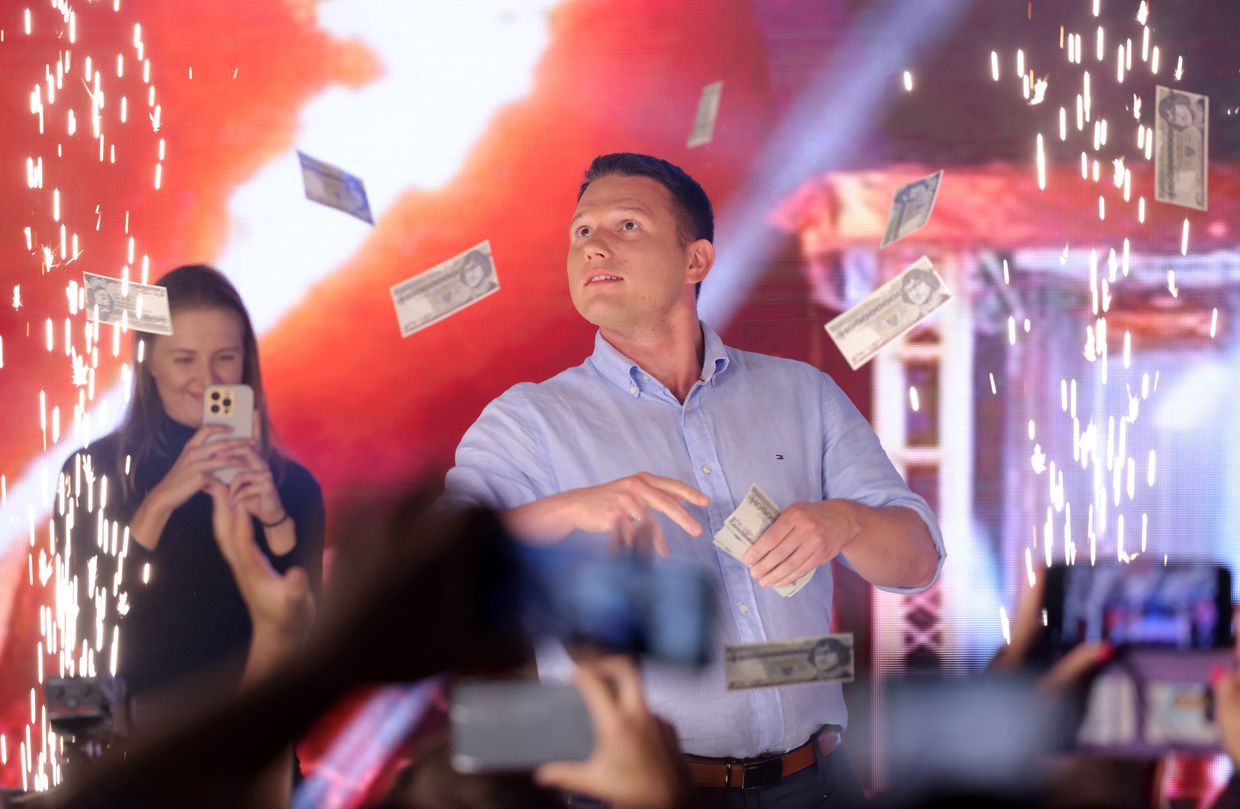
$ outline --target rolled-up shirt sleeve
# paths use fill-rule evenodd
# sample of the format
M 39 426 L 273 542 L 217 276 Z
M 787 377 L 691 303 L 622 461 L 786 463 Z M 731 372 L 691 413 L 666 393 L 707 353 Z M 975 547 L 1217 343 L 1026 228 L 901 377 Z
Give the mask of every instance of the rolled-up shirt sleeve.
M 936 518 L 925 499 L 913 492 L 891 462 L 870 425 L 834 381 L 823 375 L 824 411 L 823 499 L 847 499 L 872 507 L 901 506 L 918 514 L 926 525 L 938 555 L 934 576 L 925 586 L 911 588 L 883 587 L 879 589 L 895 593 L 916 593 L 925 590 L 937 580 L 946 556 L 942 534 Z M 844 554 L 840 561 L 852 568 Z
M 444 503 L 461 506 L 480 505 L 499 510 L 522 506 L 553 493 L 552 474 L 536 418 L 518 385 L 490 403 L 464 435 L 456 451 L 455 464 L 446 475 Z

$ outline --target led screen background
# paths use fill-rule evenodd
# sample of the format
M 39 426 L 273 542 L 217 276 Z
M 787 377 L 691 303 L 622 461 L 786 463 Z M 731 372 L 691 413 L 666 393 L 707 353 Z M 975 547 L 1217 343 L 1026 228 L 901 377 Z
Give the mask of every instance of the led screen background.
M 1144 268 L 1125 312 L 1139 338 L 1135 367 L 1163 374 L 1133 447 L 1159 450 L 1157 481 L 1130 507 L 1129 532 L 1149 513 L 1152 549 L 1184 557 L 1227 554 L 1238 478 L 1227 396 L 1236 376 L 1232 299 L 1236 283 L 1240 70 L 1232 44 L 1240 19 L 1223 0 L 1154 5 L 1150 25 L 1163 57 L 1159 80 L 1171 84 L 1176 56 L 1184 56 L 1183 88 L 1211 95 L 1211 211 L 1205 214 L 1153 204 L 1149 165 L 1135 155 L 1134 93 L 1144 96 L 1150 126 L 1154 80 L 1140 60 L 1124 85 L 1115 81 L 1115 47 L 1139 32 L 1136 3 L 1103 0 L 1098 19 L 1087 2 L 616 2 L 589 0 L 431 4 L 356 0 L 171 3 L 109 0 L 74 5 L 74 42 L 60 11 L 46 3 L 15 4 L 0 9 L 0 341 L 0 470 L 6 482 L 0 532 L 0 724 L 7 743 L 6 783 L 20 784 L 16 750 L 30 720 L 43 590 L 28 583 L 38 572 L 56 469 L 76 444 L 72 414 L 81 391 L 65 353 L 66 285 L 83 270 L 137 278 L 145 256 L 153 278 L 179 263 L 213 262 L 238 284 L 260 332 L 273 418 L 287 447 L 319 476 L 331 507 L 357 495 L 441 472 L 463 430 L 489 400 L 517 381 L 544 379 L 588 354 L 593 330 L 574 313 L 563 285 L 567 224 L 583 169 L 595 154 L 624 149 L 659 154 L 683 166 L 703 184 L 717 206 L 720 262 L 703 292 L 702 315 L 738 347 L 805 359 L 832 375 L 885 437 L 938 430 L 958 478 L 918 478 L 917 453 L 901 466 L 943 512 L 950 557 L 928 634 L 942 633 L 937 661 L 948 668 L 972 668 L 1002 642 L 998 605 L 1012 606 L 1030 548 L 1044 525 L 1048 480 L 1029 466 L 1034 442 L 1060 466 L 1073 457 L 1071 423 L 1059 419 L 1060 381 L 1074 376 L 1091 389 L 1102 425 L 1128 395 L 1116 384 L 1102 390 L 1080 353 L 1090 314 L 1085 259 L 1130 237 Z M 933 318 L 944 332 L 975 335 L 963 386 L 941 387 L 912 366 L 849 369 L 821 329 L 836 312 L 925 251 L 949 270 L 958 297 Z M 491 240 L 502 292 L 412 338 L 400 339 L 388 287 L 485 239 Z M 879 672 L 907 667 L 892 637 L 909 631 L 882 600 L 842 574 L 839 624 L 855 628 Z M 303 199 L 295 150 L 341 166 L 364 179 L 377 222 L 374 228 Z M 875 249 L 894 187 L 942 167 L 947 173 L 932 225 L 880 255 Z M 1083 66 L 1094 74 L 1094 116 L 1111 121 L 1101 185 L 1080 178 L 1078 160 L 1089 131 L 1059 143 L 1056 110 L 1072 106 Z M 104 328 L 89 428 L 99 436 L 124 408 L 121 363 Z M 984 267 L 1006 258 L 1032 331 L 1014 345 L 1007 341 L 1008 308 L 992 299 Z M 725 86 L 713 142 L 692 150 L 685 146 L 702 86 L 722 80 Z M 1125 152 L 1150 209 L 1142 226 L 1108 182 L 1111 158 Z M 104 160 L 90 124 L 91 83 L 82 81 L 86 56 L 102 74 Z M 1036 77 L 1048 79 L 1047 100 L 1030 107 L 1016 75 L 1017 48 Z M 1175 312 L 1195 327 L 1220 308 L 1218 336 L 1166 331 Z M 1087 65 L 1067 65 L 1059 26 L 1082 35 Z M 1081 523 L 1093 486 L 1070 477 L 1065 483 Z M 1048 139 L 1049 186 L 1037 188 L 1036 133 Z M 65 49 L 73 61 L 53 102 L 46 85 Z M 1185 299 L 1167 303 L 1165 271 L 1175 261 Z M 79 236 L 79 256 L 59 257 L 60 224 Z M 27 160 L 42 160 L 43 188 L 28 188 Z M 1097 26 L 1108 29 L 1104 61 L 1093 59 Z M 84 317 L 70 318 L 70 340 L 81 352 Z M 1180 256 L 1181 221 L 1191 225 L 1189 256 Z M 30 105 L 40 84 L 44 133 Z M 924 393 L 917 413 L 909 408 L 908 385 Z M 1025 440 L 1030 419 L 1043 427 L 1036 441 Z M 997 52 L 1001 79 L 992 80 L 990 52 Z M 146 82 L 135 42 L 152 65 Z M 1098 195 L 1112 206 L 1099 221 Z

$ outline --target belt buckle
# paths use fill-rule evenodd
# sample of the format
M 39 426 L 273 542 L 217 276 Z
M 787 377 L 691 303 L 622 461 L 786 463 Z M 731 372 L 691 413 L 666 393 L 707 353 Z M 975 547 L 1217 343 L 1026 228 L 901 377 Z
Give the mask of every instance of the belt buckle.
M 732 786 L 732 775 L 733 767 L 741 767 L 741 780 L 737 787 L 744 789 L 756 789 L 775 785 L 782 779 L 782 757 L 776 756 L 753 762 L 727 762 L 727 783 Z

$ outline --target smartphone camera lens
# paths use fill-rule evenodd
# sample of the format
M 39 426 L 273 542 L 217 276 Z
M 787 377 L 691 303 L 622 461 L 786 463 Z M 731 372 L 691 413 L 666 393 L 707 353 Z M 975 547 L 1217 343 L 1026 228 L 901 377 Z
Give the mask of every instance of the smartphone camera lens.
M 210 411 L 213 413 L 218 413 L 220 409 L 219 405 L 215 404 L 210 405 Z
M 222 404 L 226 407 L 230 407 L 232 403 L 231 399 L 224 399 Z
M 217 400 L 221 397 L 219 396 L 221 395 L 219 391 L 213 391 L 211 394 L 211 399 L 213 400 Z

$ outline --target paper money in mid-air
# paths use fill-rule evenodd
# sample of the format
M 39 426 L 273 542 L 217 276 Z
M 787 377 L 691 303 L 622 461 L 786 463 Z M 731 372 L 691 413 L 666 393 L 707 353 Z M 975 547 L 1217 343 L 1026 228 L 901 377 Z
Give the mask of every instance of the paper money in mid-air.
M 391 287 L 391 292 L 401 330 L 402 337 L 407 337 L 455 313 L 500 290 L 489 241 L 485 241 L 464 252 L 412 278 Z
M 914 232 L 927 224 L 931 216 L 944 171 L 940 171 L 901 187 L 895 192 L 884 236 L 880 245 L 880 249 Z
M 857 369 L 874 357 L 881 348 L 906 333 L 952 297 L 950 291 L 927 257 L 923 256 L 864 300 L 826 324 L 825 328 L 853 369 Z
M 167 291 L 164 287 L 123 281 L 119 279 L 83 272 L 87 316 L 90 320 L 97 318 L 100 323 L 122 325 L 129 329 L 164 335 L 173 335 Z
M 702 91 L 692 130 L 686 145 L 691 148 L 707 144 L 712 140 L 714 127 L 718 114 L 723 86 L 723 81 L 717 81 L 704 87 Z
M 364 186 L 361 180 L 332 165 L 312 158 L 298 150 L 306 197 L 310 200 L 342 211 L 370 224 L 374 223 Z
M 725 521 L 724 526 L 714 537 L 713 543 L 743 564 L 745 553 L 780 516 L 781 510 L 762 490 L 757 484 L 752 484 L 744 500 Z M 789 597 L 800 591 L 812 578 L 815 571 L 811 571 L 790 585 L 775 587 L 775 591 L 783 597 Z
M 821 636 L 754 644 L 731 645 L 725 646 L 724 665 L 727 690 L 770 687 L 806 683 L 831 682 L 851 682 L 854 678 L 853 633 L 842 633 Z
M 1204 211 L 1208 209 L 1208 174 L 1209 101 L 1208 97 L 1157 85 L 1156 91 L 1155 146 L 1155 200 Z

